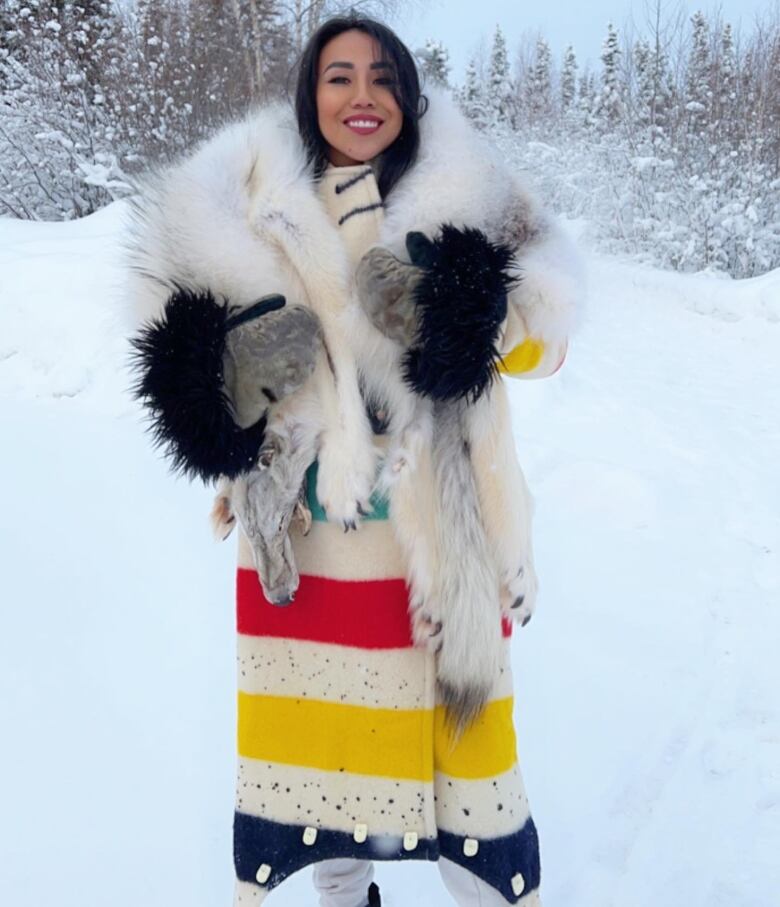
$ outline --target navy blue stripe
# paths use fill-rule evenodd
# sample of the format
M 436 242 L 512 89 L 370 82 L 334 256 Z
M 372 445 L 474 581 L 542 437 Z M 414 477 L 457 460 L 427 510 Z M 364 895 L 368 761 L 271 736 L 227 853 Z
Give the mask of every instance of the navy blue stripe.
M 273 822 L 236 811 L 234 818 L 234 862 L 237 879 L 256 884 L 256 872 L 262 864 L 271 866 L 271 873 L 263 888 L 270 891 L 300 869 L 323 860 L 341 858 L 376 860 L 438 860 L 441 855 L 466 868 L 498 891 L 512 904 L 520 899 L 512 890 L 511 880 L 518 872 L 523 875 L 525 885 L 521 898 L 539 887 L 540 867 L 537 830 L 531 818 L 517 833 L 491 839 L 480 839 L 476 856 L 466 857 L 463 852 L 464 837 L 440 831 L 438 839 L 421 839 L 414 850 L 405 852 L 401 836 L 369 836 L 364 843 L 358 844 L 350 833 L 318 829 L 315 843 L 309 846 L 303 843 L 304 826 Z
M 336 194 L 340 194 L 340 193 L 363 179 L 373 172 L 370 167 L 359 174 L 340 184 L 336 184 L 335 190 Z
M 538 836 L 533 820 L 529 818 L 523 828 L 513 834 L 491 839 L 478 838 L 478 853 L 470 858 L 463 854 L 464 837 L 439 830 L 440 855 L 469 870 L 500 892 L 504 898 L 513 904 L 540 886 L 540 866 Z M 521 873 L 525 882 L 523 892 L 519 897 L 512 891 L 511 880 L 517 873 Z
M 237 811 L 234 817 L 234 862 L 237 879 L 256 884 L 256 872 L 263 863 L 272 867 L 269 879 L 262 887 L 267 890 L 275 888 L 289 876 L 308 865 L 329 859 L 348 858 L 375 860 L 401 860 L 418 859 L 434 861 L 439 857 L 438 841 L 429 839 L 421 839 L 413 851 L 404 851 L 402 836 L 369 836 L 363 844 L 357 843 L 351 834 L 318 828 L 316 842 L 311 846 L 304 844 L 302 839 L 305 826 L 284 824 L 250 816 Z
M 384 202 L 379 202 L 369 205 L 355 208 L 341 216 L 338 222 L 339 226 L 343 225 L 344 222 L 356 214 L 365 213 L 380 208 L 384 207 Z

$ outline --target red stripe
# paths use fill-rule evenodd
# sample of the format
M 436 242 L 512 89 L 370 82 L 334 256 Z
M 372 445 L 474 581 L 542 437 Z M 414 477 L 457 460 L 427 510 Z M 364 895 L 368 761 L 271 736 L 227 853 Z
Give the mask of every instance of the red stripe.
M 285 607 L 273 606 L 265 597 L 254 569 L 239 568 L 237 572 L 237 632 L 247 635 L 297 639 L 371 649 L 400 648 L 413 646 L 408 612 L 408 594 L 406 583 L 400 579 L 357 581 L 345 581 L 316 576 L 302 576 L 293 603 Z M 503 637 L 511 636 L 512 623 L 506 618 L 502 618 Z
M 401 579 L 361 581 L 344 581 L 315 576 L 302 576 L 293 602 L 287 607 L 274 606 L 266 600 L 254 569 L 239 568 L 237 574 L 237 616 L 238 632 L 248 635 L 289 638 L 367 648 L 389 648 L 412 647 L 412 641 L 408 613 L 408 594 L 405 582 Z

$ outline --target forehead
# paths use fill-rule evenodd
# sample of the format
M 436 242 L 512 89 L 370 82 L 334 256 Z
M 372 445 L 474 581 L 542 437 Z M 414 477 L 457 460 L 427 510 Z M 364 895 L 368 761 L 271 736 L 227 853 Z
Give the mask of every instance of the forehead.
M 368 64 L 382 60 L 385 55 L 379 43 L 371 36 L 359 30 L 352 29 L 343 32 L 330 40 L 321 50 L 319 59 L 318 72 L 322 73 L 325 67 L 334 62 L 348 62 L 357 65 Z

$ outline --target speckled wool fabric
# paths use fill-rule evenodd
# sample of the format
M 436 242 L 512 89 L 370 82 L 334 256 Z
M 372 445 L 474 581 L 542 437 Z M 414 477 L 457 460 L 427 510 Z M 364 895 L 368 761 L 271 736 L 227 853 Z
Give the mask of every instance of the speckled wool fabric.
M 248 542 L 240 538 L 237 580 L 238 673 L 238 771 L 234 837 L 236 907 L 261 904 L 267 893 L 298 869 L 321 860 L 345 857 L 386 860 L 447 858 L 471 870 L 513 904 L 538 905 L 539 866 L 538 843 L 517 763 L 509 650 L 510 625 L 504 625 L 504 664 L 486 711 L 453 748 L 445 729 L 443 711 L 436 698 L 434 657 L 412 645 L 403 557 L 387 515 L 387 502 L 374 496 L 373 511 L 356 532 L 346 533 L 327 521 L 314 496 L 316 463 L 307 482 L 314 523 L 309 536 L 294 534 L 292 541 L 301 580 L 293 605 L 279 609 L 266 601 L 254 571 Z M 320 183 L 320 198 L 341 232 L 354 265 L 376 239 L 384 210 L 373 173 L 368 165 L 327 169 Z

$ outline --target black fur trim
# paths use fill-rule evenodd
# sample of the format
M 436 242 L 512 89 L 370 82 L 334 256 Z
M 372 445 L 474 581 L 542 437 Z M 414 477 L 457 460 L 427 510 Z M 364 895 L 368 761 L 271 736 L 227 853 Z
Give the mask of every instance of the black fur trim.
M 496 376 L 500 355 L 496 346 L 500 327 L 507 314 L 507 294 L 517 282 L 507 270 L 514 264 L 512 250 L 506 245 L 491 242 L 481 230 L 470 228 L 460 229 L 445 223 L 433 241 L 418 232 L 408 233 L 406 239 L 407 250 L 413 263 L 423 268 L 424 274 L 414 292 L 418 323 L 415 341 L 403 358 L 404 379 L 415 392 L 439 401 L 465 398 L 472 402 L 478 399 Z
M 244 431 L 234 422 L 231 404 L 224 387 L 223 360 L 229 313 L 227 303 L 220 305 L 209 291 L 196 292 L 179 287 L 167 301 L 161 316 L 146 323 L 137 336 L 132 339 L 132 369 L 137 372 L 137 380 L 132 390 L 136 398 L 143 401 L 151 413 L 151 431 L 156 446 L 162 447 L 176 472 L 210 481 L 222 476 L 234 479 L 254 466 L 264 438 L 266 416 Z

